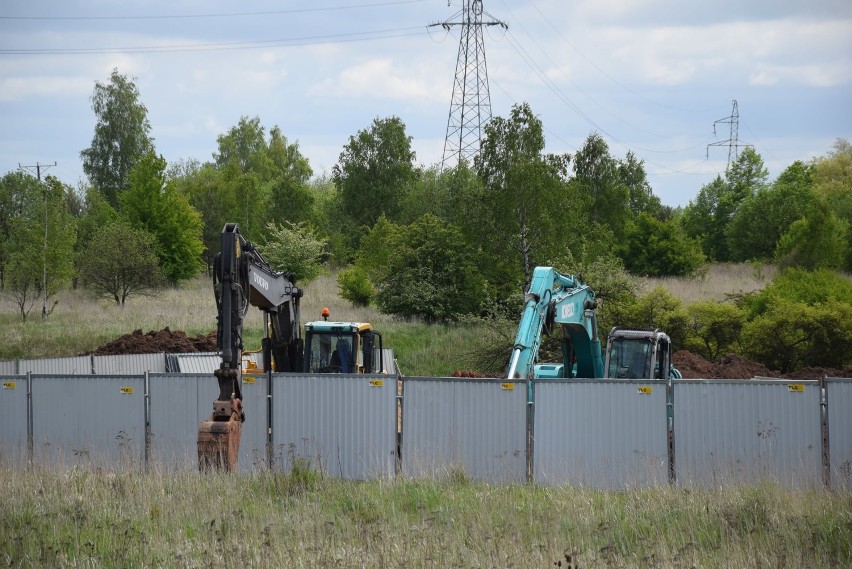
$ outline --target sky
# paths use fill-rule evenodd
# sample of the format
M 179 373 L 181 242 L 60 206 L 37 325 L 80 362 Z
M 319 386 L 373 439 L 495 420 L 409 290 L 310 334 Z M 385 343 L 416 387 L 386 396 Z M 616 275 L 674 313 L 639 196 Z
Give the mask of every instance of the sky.
M 47 165 L 41 171 L 76 187 L 85 178 L 79 153 L 91 144 L 96 120 L 90 101 L 96 82 L 107 83 L 113 69 L 133 80 L 147 110 L 156 149 L 171 164 L 184 160 L 211 161 L 219 136 L 238 124 L 241 117 L 258 118 L 267 130 L 277 125 L 289 142 L 296 142 L 317 176 L 329 175 L 350 137 L 369 128 L 375 118 L 399 117 L 406 126 L 418 164 L 429 167 L 442 161 L 462 26 L 431 25 L 459 21 L 463 0 L 265 0 L 234 2 L 211 0 L 0 0 L 0 175 L 28 166 Z M 643 162 L 653 191 L 666 206 L 685 206 L 727 166 L 734 102 L 738 112 L 736 142 L 755 147 L 774 179 L 791 163 L 828 155 L 838 137 L 852 141 L 852 0 L 535 0 L 483 0 L 483 20 L 506 23 L 482 28 L 492 115 L 508 118 L 513 105 L 527 103 L 543 123 L 547 152 L 574 154 L 595 131 L 607 141 L 612 156 L 623 159 L 630 150 Z

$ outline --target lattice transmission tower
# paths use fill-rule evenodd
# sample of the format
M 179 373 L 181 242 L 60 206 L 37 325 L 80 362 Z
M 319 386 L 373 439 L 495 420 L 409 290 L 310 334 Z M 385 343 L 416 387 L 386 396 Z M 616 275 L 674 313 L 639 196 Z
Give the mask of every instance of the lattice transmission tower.
M 730 124 L 730 134 L 729 139 L 722 141 L 711 143 L 707 145 L 707 158 L 709 158 L 709 148 L 712 146 L 728 146 L 728 160 L 726 170 L 730 169 L 731 163 L 736 161 L 738 157 L 738 149 L 741 147 L 752 147 L 753 145 L 739 142 L 738 137 L 739 114 L 737 100 L 732 100 L 732 111 L 730 116 L 715 121 L 713 127 L 715 137 L 716 133 L 716 124 Z
M 440 26 L 449 31 L 453 26 L 459 26 L 461 31 L 453 90 L 448 120 L 441 168 L 452 167 L 464 160 L 469 161 L 478 153 L 484 126 L 491 117 L 491 107 L 483 33 L 483 28 L 487 26 L 499 26 L 507 30 L 507 24 L 495 19 L 484 11 L 482 0 L 463 0 L 462 9 L 447 20 L 429 26 Z

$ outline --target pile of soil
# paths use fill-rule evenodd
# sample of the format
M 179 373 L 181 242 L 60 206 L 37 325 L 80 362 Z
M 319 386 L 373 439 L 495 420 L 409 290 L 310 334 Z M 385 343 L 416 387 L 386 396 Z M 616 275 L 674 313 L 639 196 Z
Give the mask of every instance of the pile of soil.
M 207 335 L 199 335 L 194 338 L 189 337 L 185 332 L 178 330 L 173 332 L 167 327 L 159 331 L 153 331 L 143 334 L 141 329 L 122 336 L 85 354 L 104 355 L 143 354 L 164 352 L 169 353 L 182 353 L 213 352 L 217 351 L 217 336 L 215 331 Z
M 756 377 L 763 377 L 805 380 L 817 380 L 825 376 L 832 377 L 852 377 L 852 366 L 846 366 L 841 369 L 818 367 L 809 367 L 785 374 L 771 370 L 762 364 L 748 360 L 735 354 L 730 354 L 722 357 L 713 363 L 699 355 L 688 351 L 683 350 L 675 352 L 672 356 L 672 362 L 685 379 L 750 379 Z

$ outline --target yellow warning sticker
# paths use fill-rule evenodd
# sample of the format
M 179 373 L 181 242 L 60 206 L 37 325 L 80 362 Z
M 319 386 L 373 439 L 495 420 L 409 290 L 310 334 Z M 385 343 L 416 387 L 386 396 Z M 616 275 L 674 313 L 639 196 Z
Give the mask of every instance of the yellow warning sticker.
M 792 392 L 804 392 L 805 388 L 804 384 L 788 384 L 788 390 Z
M 654 387 L 648 386 L 639 386 L 637 390 L 638 390 L 638 393 L 643 394 L 652 394 L 653 388 Z
M 516 388 L 514 383 L 504 382 L 506 383 L 501 383 L 501 389 L 505 390 L 512 391 Z
M 121 393 L 126 394 L 131 394 L 134 392 L 134 388 L 129 386 L 124 386 L 120 388 Z
M 3 388 L 6 389 L 15 389 L 16 387 L 16 382 L 10 381 L 6 381 L 8 382 L 3 382 Z
M 375 387 L 382 387 L 383 385 L 383 380 L 379 379 L 370 380 L 370 386 Z
M 244 375 L 243 378 L 243 383 L 250 384 L 254 384 L 255 382 L 255 377 L 250 375 Z

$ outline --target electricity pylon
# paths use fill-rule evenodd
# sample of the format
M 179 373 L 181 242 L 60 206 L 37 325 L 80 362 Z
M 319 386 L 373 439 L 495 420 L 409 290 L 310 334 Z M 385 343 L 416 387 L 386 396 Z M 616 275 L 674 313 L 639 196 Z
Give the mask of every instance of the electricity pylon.
M 707 158 L 709 158 L 709 146 L 723 146 L 727 145 L 729 150 L 726 171 L 730 169 L 731 163 L 736 161 L 738 157 L 738 147 L 750 147 L 753 145 L 747 144 L 741 144 L 738 140 L 738 132 L 739 114 L 737 100 L 732 100 L 732 111 L 730 116 L 715 121 L 713 127 L 715 137 L 716 133 L 716 124 L 720 123 L 725 124 L 730 124 L 730 134 L 729 139 L 713 143 L 707 144 Z
M 491 106 L 484 46 L 483 26 L 499 26 L 507 30 L 507 25 L 484 12 L 482 0 L 463 0 L 463 9 L 447 20 L 430 26 L 440 26 L 449 31 L 454 26 L 461 26 L 461 32 L 453 90 L 447 126 L 441 169 L 455 166 L 463 160 L 470 161 L 478 152 L 484 126 L 491 117 Z M 489 20 L 483 20 L 483 15 L 488 16 Z

